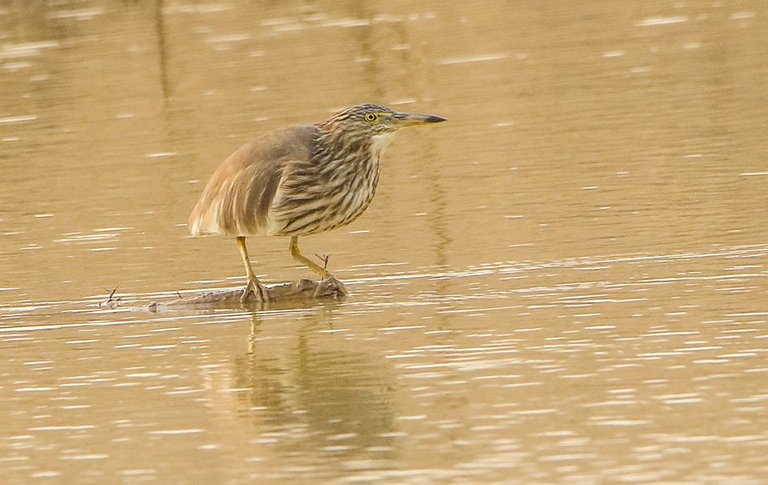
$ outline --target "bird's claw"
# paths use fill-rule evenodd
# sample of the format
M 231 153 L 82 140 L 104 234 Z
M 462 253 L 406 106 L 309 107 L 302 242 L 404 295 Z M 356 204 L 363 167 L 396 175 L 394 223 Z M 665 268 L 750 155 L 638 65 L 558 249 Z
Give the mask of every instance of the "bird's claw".
M 267 289 L 257 281 L 249 280 L 244 290 L 240 299 L 241 303 L 244 304 L 248 303 L 250 295 L 253 294 L 255 303 L 264 304 L 269 302 L 269 293 Z

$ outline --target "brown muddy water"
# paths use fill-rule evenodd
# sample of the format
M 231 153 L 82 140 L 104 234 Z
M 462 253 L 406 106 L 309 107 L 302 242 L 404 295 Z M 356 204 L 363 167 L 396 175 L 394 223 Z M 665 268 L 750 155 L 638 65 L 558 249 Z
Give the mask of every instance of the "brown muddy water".
M 762 1 L 518 2 L 94 1 L 0 1 L 0 483 L 493 483 L 765 483 L 768 479 L 768 89 L 768 4 Z M 449 122 L 400 133 L 387 152 L 378 193 L 368 212 L 347 228 L 301 240 L 306 253 L 331 254 L 331 266 L 353 295 L 343 301 L 260 311 L 240 308 L 149 312 L 128 305 L 112 309 L 98 305 L 117 287 L 115 298 L 162 301 L 203 289 L 237 287 L 245 282 L 236 246 L 226 238 L 190 238 L 184 224 L 208 176 L 228 154 L 258 133 L 287 124 L 320 120 L 339 107 L 373 101 L 406 111 L 435 113 Z M 270 284 L 311 276 L 290 259 L 285 238 L 252 238 L 249 243 L 256 270 Z

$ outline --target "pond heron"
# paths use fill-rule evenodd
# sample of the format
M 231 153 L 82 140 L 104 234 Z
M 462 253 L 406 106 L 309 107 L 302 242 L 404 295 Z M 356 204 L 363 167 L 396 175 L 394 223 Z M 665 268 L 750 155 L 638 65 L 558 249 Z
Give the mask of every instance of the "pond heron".
M 238 149 L 221 164 L 211 177 L 190 216 L 188 225 L 192 235 L 217 234 L 235 238 L 247 274 L 247 283 L 240 300 L 245 303 L 252 292 L 257 302 L 268 302 L 269 295 L 256 276 L 250 263 L 245 238 L 253 235 L 290 236 L 290 251 L 294 259 L 317 273 L 324 279 L 334 277 L 327 270 L 301 254 L 297 237 L 326 231 L 349 224 L 364 212 L 373 198 L 379 178 L 381 155 L 396 131 L 403 127 L 445 121 L 438 116 L 397 112 L 379 105 L 362 104 L 339 111 L 321 123 L 282 128 L 257 138 Z

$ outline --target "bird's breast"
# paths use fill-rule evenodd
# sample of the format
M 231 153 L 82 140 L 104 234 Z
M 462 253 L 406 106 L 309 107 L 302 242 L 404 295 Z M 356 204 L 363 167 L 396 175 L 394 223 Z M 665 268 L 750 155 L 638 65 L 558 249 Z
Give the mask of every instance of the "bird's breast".
M 366 157 L 331 160 L 313 167 L 307 164 L 297 167 L 296 171 L 285 174 L 276 195 L 269 218 L 271 223 L 268 232 L 275 235 L 305 235 L 326 231 L 349 224 L 360 216 L 370 204 L 374 196 L 379 177 L 380 156 L 388 139 L 372 140 L 370 149 Z

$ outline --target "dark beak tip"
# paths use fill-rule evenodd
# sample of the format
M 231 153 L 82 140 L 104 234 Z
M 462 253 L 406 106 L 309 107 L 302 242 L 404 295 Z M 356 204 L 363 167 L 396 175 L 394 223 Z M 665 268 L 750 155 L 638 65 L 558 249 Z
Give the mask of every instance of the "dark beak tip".
M 436 123 L 446 121 L 446 119 L 444 118 L 432 115 L 429 115 L 426 119 L 425 121 L 429 123 Z

